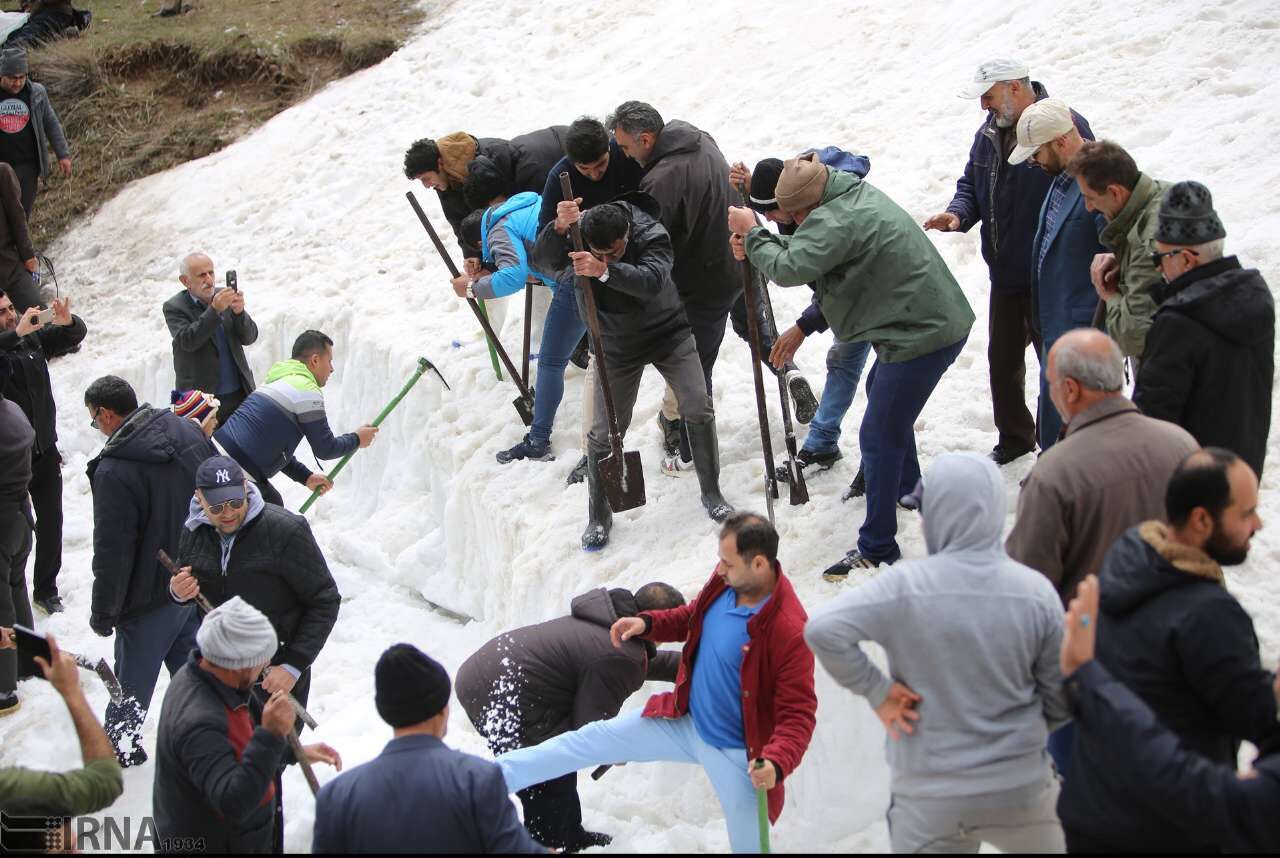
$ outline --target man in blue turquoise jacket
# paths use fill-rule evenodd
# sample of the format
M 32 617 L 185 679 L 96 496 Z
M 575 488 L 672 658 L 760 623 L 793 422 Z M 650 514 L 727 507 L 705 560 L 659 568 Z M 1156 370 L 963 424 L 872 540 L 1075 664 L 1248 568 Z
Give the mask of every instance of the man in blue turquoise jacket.
M 1045 452 L 1055 443 L 1062 429 L 1062 420 L 1050 398 L 1046 374 L 1047 356 L 1057 338 L 1071 329 L 1090 326 L 1099 300 L 1090 280 L 1090 266 L 1096 254 L 1105 252 L 1098 238 L 1107 221 L 1099 212 L 1088 212 L 1078 183 L 1064 169 L 1085 141 L 1067 104 L 1059 99 L 1047 98 L 1028 107 L 1017 122 L 1017 145 L 1008 158 L 1010 165 L 1030 161 L 1053 178 L 1041 207 L 1030 260 L 1032 277 L 1032 300 L 1041 335 L 1040 371 L 1040 394 L 1037 425 L 1039 447 Z
M 365 425 L 350 433 L 335 437 L 328 423 L 321 391 L 333 372 L 333 341 L 320 331 L 307 330 L 295 340 L 290 359 L 275 364 L 268 373 L 265 384 L 255 390 L 214 434 L 214 441 L 245 470 L 254 481 L 266 502 L 283 507 L 283 499 L 268 479 L 282 471 L 296 482 L 323 493 L 332 488 L 332 482 L 322 474 L 312 472 L 294 457 L 293 452 L 304 436 L 317 459 L 336 459 L 370 445 L 378 431 L 377 427 Z

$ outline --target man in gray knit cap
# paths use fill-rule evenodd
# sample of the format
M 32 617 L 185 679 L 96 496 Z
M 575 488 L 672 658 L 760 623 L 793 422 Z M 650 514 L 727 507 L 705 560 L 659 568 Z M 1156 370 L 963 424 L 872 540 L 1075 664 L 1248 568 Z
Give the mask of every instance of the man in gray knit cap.
M 286 737 L 294 725 L 294 710 L 285 690 L 274 691 L 263 709 L 260 724 L 254 725 L 249 706 L 250 691 L 280 646 L 276 632 L 265 615 L 235 596 L 206 615 L 197 636 L 198 649 L 191 652 L 187 665 L 175 675 L 163 700 L 159 724 L 153 797 L 154 820 L 165 851 L 271 852 L 277 797 L 275 774 L 287 751 Z M 342 769 L 338 753 L 323 743 L 302 748 L 311 762 L 325 762 Z
M 1146 415 L 1176 423 L 1189 431 L 1202 446 L 1224 447 L 1238 454 L 1261 478 L 1266 453 L 1271 417 L 1275 332 L 1273 296 L 1258 269 L 1243 268 L 1236 256 L 1222 256 L 1226 230 L 1214 209 L 1210 191 L 1199 182 L 1185 181 L 1173 185 L 1162 197 L 1151 258 L 1164 281 L 1151 291 L 1158 304 L 1132 399 Z

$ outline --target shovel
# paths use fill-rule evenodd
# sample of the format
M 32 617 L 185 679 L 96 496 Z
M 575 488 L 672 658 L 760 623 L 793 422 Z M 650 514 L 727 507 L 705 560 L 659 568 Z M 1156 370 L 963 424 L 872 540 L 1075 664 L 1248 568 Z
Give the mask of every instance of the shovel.
M 641 457 L 638 451 L 624 452 L 606 368 L 600 326 L 592 283 L 588 277 L 577 277 L 577 287 L 583 293 L 591 344 L 597 368 L 597 374 L 604 402 L 610 435 L 611 453 L 597 463 L 605 494 L 613 512 L 620 512 L 639 507 L 646 503 Z M 579 226 L 576 222 L 570 226 L 574 250 L 583 253 L 584 247 Z M 569 174 L 565 172 L 560 174 L 562 192 L 566 201 L 574 200 Z
M 95 663 L 86 657 L 78 654 L 72 654 L 76 664 L 81 668 L 97 674 L 108 692 L 112 703 L 119 705 L 123 704 L 124 696 L 122 686 L 111 668 L 104 659 L 100 659 Z

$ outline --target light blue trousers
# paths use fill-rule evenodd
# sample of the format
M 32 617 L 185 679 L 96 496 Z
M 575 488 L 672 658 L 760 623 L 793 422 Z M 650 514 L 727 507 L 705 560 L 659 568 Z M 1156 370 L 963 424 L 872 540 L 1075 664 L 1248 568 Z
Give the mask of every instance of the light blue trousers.
M 539 745 L 510 752 L 496 758 L 511 792 L 579 770 L 604 764 L 631 762 L 674 762 L 698 764 L 703 767 L 721 804 L 726 820 L 731 848 L 736 853 L 759 853 L 758 805 L 756 792 L 747 773 L 747 755 L 745 749 L 720 749 L 708 745 L 698 735 L 690 716 L 677 719 L 643 718 L 638 711 L 607 720 L 594 722 L 578 730 L 562 734 Z

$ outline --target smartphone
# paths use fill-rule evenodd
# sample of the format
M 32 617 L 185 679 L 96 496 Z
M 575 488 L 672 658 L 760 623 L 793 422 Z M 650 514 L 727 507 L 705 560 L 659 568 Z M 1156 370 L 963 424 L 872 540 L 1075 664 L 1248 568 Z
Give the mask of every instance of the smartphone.
M 53 661 L 50 647 L 44 635 L 31 629 L 16 624 L 13 628 L 19 656 L 23 659 L 29 661 L 38 656 L 44 659 L 48 664 L 52 665 Z
M 50 308 L 42 310 L 34 317 L 36 322 L 41 325 L 46 325 L 52 322 L 55 315 L 55 311 L 51 306 Z
M 238 283 L 237 272 L 234 270 L 228 270 L 226 273 L 226 286 L 233 291 L 238 292 Z

